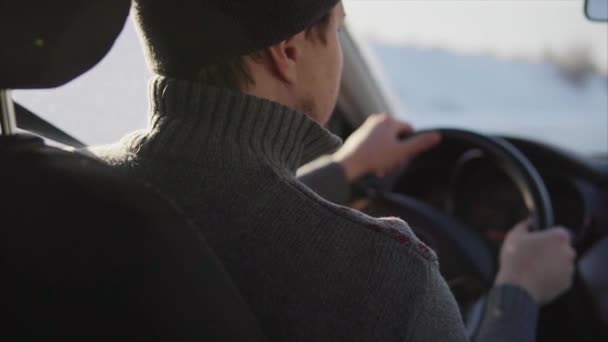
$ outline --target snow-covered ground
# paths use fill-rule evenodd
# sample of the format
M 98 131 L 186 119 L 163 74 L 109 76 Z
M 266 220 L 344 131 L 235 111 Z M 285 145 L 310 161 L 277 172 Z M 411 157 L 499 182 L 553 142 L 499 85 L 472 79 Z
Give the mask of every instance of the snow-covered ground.
M 372 50 L 403 106 L 407 111 L 406 116 L 420 128 L 452 126 L 478 130 L 489 133 L 497 133 L 527 137 L 542 141 L 586 154 L 608 154 L 608 80 L 605 76 L 595 75 L 579 86 L 565 80 L 555 65 L 524 61 L 506 60 L 490 56 L 475 56 L 458 54 L 449 51 L 372 43 Z

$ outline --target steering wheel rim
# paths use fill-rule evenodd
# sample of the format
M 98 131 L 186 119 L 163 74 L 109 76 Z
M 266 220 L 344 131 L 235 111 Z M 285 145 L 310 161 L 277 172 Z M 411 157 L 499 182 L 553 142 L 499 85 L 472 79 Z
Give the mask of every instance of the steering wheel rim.
M 460 129 L 446 128 L 419 131 L 418 135 L 429 131 L 441 133 L 442 141 L 438 147 L 456 144 L 464 147 L 463 152 L 476 149 L 481 151 L 490 161 L 502 169 L 510 179 L 514 182 L 522 196 L 531 217 L 532 223 L 531 229 L 545 229 L 553 226 L 554 222 L 552 203 L 546 187 L 539 173 L 530 161 L 514 146 L 506 140 Z M 402 199 L 397 199 L 391 196 L 396 180 L 401 177 L 401 172 L 379 179 L 372 177 L 368 177 L 362 181 L 364 187 L 373 191 L 367 193 L 382 206 L 388 204 L 393 207 L 401 206 L 404 212 L 409 214 L 403 218 L 407 221 L 412 219 L 416 220 L 416 216 L 426 217 L 428 223 L 434 224 L 427 219 L 437 223 L 433 229 L 441 234 L 458 243 L 461 250 L 469 249 L 463 239 L 455 236 L 469 234 L 461 227 L 438 227 L 449 225 L 444 217 L 444 213 L 425 204 L 413 198 L 408 199 L 400 193 Z M 475 269 L 487 281 L 493 279 L 493 270 L 484 264 L 476 262 Z M 480 245 L 473 239 L 467 237 L 469 246 L 472 241 L 477 245 Z M 464 251 L 471 258 L 472 251 Z M 481 251 L 483 248 L 472 248 Z
M 436 131 L 440 133 L 442 137 L 442 144 L 458 143 L 467 145 L 472 149 L 479 149 L 483 154 L 504 171 L 517 187 L 531 216 L 533 230 L 546 229 L 554 226 L 554 217 L 552 203 L 547 189 L 540 175 L 534 166 L 517 148 L 507 141 L 501 138 L 488 136 L 466 130 L 447 128 L 440 128 L 431 131 Z
M 523 198 L 525 206 L 530 214 L 532 230 L 542 230 L 554 226 L 554 216 L 551 198 L 542 178 L 532 163 L 512 144 L 506 140 L 499 137 L 489 136 L 461 129 L 447 128 L 438 128 L 418 131 L 415 135 L 431 132 L 439 132 L 443 139 L 437 148 L 454 143 L 463 144 L 470 150 L 478 149 L 505 173 L 515 184 Z M 363 187 L 373 189 L 377 192 L 391 191 L 396 180 L 400 178 L 401 172 L 384 177 L 380 180 L 373 176 L 363 179 Z

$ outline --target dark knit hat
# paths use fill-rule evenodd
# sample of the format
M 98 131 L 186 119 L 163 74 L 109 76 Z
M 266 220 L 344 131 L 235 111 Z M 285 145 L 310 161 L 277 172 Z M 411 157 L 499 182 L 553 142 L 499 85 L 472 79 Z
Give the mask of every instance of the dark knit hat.
M 250 53 L 270 46 L 303 31 L 325 16 L 340 0 L 134 0 L 135 17 L 148 52 L 148 61 L 154 72 L 162 75 L 176 77 L 191 77 L 205 66 Z

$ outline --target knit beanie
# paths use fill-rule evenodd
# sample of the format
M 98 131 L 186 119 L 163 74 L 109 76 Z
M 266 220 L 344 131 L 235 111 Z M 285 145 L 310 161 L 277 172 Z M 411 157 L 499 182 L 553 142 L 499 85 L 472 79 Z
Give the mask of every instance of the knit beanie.
M 136 21 L 147 52 L 148 63 L 153 71 L 161 75 L 179 78 L 190 78 L 206 66 L 250 53 L 273 45 L 303 31 L 325 16 L 341 0 L 134 0 L 133 7 Z

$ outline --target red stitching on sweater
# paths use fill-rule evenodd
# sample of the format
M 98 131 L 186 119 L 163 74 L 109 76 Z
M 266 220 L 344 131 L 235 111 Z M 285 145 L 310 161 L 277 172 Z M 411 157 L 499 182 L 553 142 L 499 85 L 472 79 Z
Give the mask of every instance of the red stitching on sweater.
M 411 242 L 411 238 L 403 233 L 396 229 L 390 228 L 389 230 L 392 236 L 396 238 L 401 244 L 410 244 Z
M 370 223 L 370 218 L 366 216 L 362 213 L 345 207 L 338 206 L 337 209 L 341 211 L 346 212 L 351 215 L 359 216 L 362 220 L 368 221 L 367 227 L 371 230 L 375 232 L 387 234 L 398 241 L 402 245 L 409 246 L 413 243 L 416 245 L 412 247 L 417 254 L 430 261 L 438 261 L 434 251 L 429 247 L 418 239 L 409 229 L 406 223 L 401 219 L 397 217 L 386 217 L 374 219 Z
M 377 224 L 369 225 L 370 229 L 376 232 L 383 232 L 388 234 L 397 240 L 402 245 L 408 246 L 414 243 L 413 247 L 416 252 L 427 260 L 433 261 L 437 260 L 435 253 L 431 248 L 418 239 L 411 233 L 404 231 L 406 226 L 404 227 L 405 223 L 399 219 L 391 218 L 384 218 L 379 220 L 384 224 Z
M 416 245 L 416 248 L 419 253 L 423 256 L 428 259 L 432 259 L 433 258 L 432 253 L 433 255 L 433 251 L 427 246 L 422 242 L 418 242 Z

